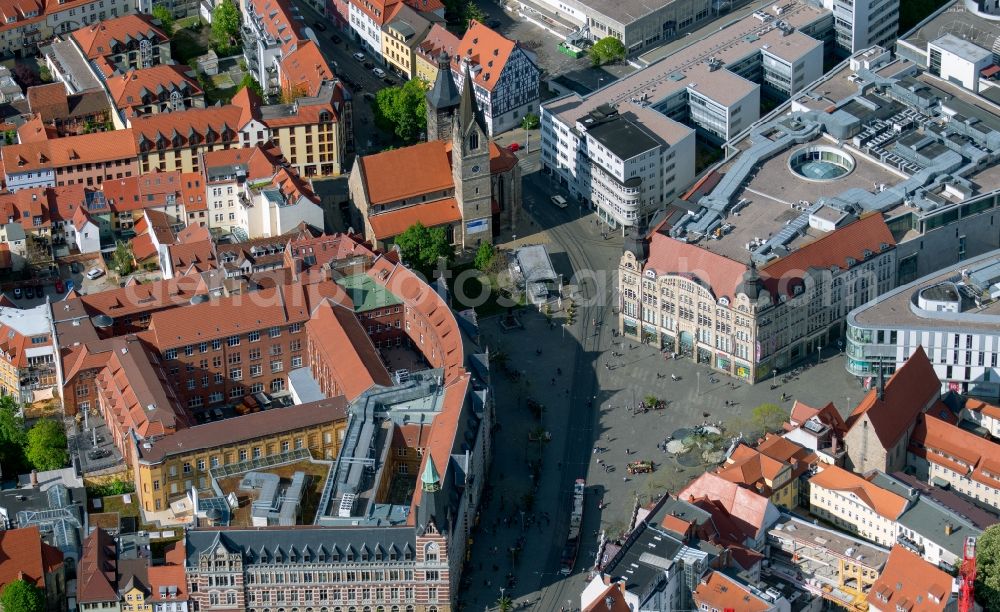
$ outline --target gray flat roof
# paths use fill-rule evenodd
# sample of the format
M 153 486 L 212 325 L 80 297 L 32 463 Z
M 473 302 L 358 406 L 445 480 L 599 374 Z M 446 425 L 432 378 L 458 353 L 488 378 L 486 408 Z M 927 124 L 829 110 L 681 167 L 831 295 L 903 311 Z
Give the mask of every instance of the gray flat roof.
M 907 510 L 898 518 L 898 523 L 956 556 L 961 558 L 963 554 L 965 539 L 970 536 L 979 536 L 982 532 L 971 523 L 962 517 L 929 499 L 921 497 Z M 946 534 L 946 525 L 951 525 L 951 532 Z
M 593 12 L 602 15 L 619 23 L 626 25 L 678 1 L 679 0 L 617 0 L 613 1 L 605 0 L 575 0 L 581 5 L 585 6 Z
M 992 49 L 994 43 L 1000 35 L 1000 22 L 986 19 L 966 9 L 965 0 L 954 0 L 946 7 L 939 8 L 939 14 L 926 23 L 911 31 L 905 38 L 899 41 L 912 46 L 925 53 L 928 42 L 934 41 L 946 34 L 951 34 L 963 40 L 987 49 Z
M 970 41 L 959 38 L 952 34 L 948 33 L 931 42 L 936 46 L 957 55 L 962 58 L 973 62 L 986 58 L 992 58 L 992 52 Z
M 659 146 L 659 142 L 655 139 L 641 126 L 627 118 L 619 116 L 619 117 L 588 129 L 587 133 L 607 148 L 622 160 L 627 160 Z

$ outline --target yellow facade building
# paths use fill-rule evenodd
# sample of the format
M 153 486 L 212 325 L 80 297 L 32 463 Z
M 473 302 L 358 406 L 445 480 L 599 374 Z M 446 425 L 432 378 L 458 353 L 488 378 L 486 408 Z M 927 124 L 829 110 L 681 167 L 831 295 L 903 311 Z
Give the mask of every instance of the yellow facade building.
M 285 408 L 276 408 L 184 429 L 156 440 L 140 443 L 133 454 L 133 475 L 141 506 L 146 513 L 167 510 L 170 503 L 186 495 L 191 489 L 206 490 L 211 488 L 212 469 L 243 464 L 238 471 L 246 471 L 255 467 L 255 459 L 282 456 L 290 460 L 296 457 L 332 460 L 339 453 L 347 425 L 347 402 L 342 396 Z
M 415 50 L 425 38 L 432 25 L 429 21 L 404 3 L 399 3 L 393 8 L 393 12 L 387 20 L 381 31 L 383 57 L 393 70 L 408 79 L 412 79 L 414 75 L 414 66 Z

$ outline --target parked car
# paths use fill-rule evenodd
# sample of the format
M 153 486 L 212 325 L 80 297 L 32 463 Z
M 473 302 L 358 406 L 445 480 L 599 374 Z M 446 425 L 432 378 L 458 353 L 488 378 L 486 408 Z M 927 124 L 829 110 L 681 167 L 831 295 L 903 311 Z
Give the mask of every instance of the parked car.
M 397 82 L 390 77 L 386 76 L 386 77 L 382 79 L 384 83 L 390 86 L 395 86 Z
M 322 31 L 326 31 L 326 25 L 321 22 L 315 22 L 313 25 L 314 28 L 322 32 Z
M 375 74 L 376 77 L 382 79 L 386 78 L 387 75 L 383 69 L 376 67 L 371 71 Z
M 55 290 L 58 294 L 61 294 L 65 292 L 65 286 L 62 280 L 63 279 L 57 279 L 55 282 L 54 286 Z
M 70 265 L 70 270 L 73 274 L 77 274 L 81 272 L 81 267 L 79 263 L 77 262 L 72 262 Z
M 35 297 L 35 293 L 33 288 L 29 286 L 24 288 L 24 295 L 25 299 L 32 299 Z
M 500 20 L 495 18 L 491 19 L 489 19 L 486 23 L 486 24 L 489 28 L 494 29 L 500 26 L 501 24 Z
M 516 152 L 520 150 L 522 148 L 520 144 L 516 142 L 509 144 L 507 148 L 511 152 Z
M 334 33 L 330 36 L 331 41 L 335 44 L 340 44 L 342 41 L 341 37 L 338 34 Z
M 92 280 L 96 279 L 100 277 L 104 274 L 104 271 L 99 268 L 95 267 L 89 270 L 86 275 L 88 279 Z
M 357 52 L 353 54 L 353 58 L 358 61 L 360 62 L 364 62 L 366 58 L 364 54 L 360 52 Z
M 375 67 L 374 63 L 370 61 L 365 61 L 363 64 L 364 68 L 371 70 Z
M 15 299 L 19 299 L 23 297 L 23 292 L 21 288 L 19 287 L 15 287 L 13 291 L 13 296 L 14 294 Z

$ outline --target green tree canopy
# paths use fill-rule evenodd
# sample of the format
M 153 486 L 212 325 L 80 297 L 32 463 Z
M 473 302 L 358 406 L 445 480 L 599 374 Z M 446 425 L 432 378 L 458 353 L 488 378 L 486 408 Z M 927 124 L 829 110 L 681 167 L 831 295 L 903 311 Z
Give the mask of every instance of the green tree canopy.
M 27 432 L 27 458 L 34 468 L 42 471 L 62 468 L 66 465 L 69 459 L 66 436 L 62 425 L 57 421 L 50 419 L 41 419 Z
M 752 410 L 752 423 L 758 428 L 766 432 L 773 431 L 782 425 L 789 417 L 789 412 L 781 406 L 771 403 L 763 403 Z
M 453 250 L 447 239 L 447 235 L 444 229 L 439 227 L 427 228 L 422 223 L 418 222 L 406 230 L 396 238 L 395 243 L 399 246 L 404 262 L 429 278 L 441 257 L 449 261 L 453 258 Z
M 487 18 L 483 10 L 476 4 L 474 0 L 469 0 L 465 5 L 463 10 L 464 24 L 467 29 L 470 25 L 470 21 L 474 20 L 484 24 Z
M 22 579 L 18 579 L 7 584 L 0 593 L 0 604 L 5 612 L 45 612 L 45 600 L 44 593 L 36 586 Z
M 175 20 L 171 11 L 166 6 L 159 4 L 152 8 L 151 14 L 153 18 L 159 20 L 161 25 L 161 29 L 169 36 L 173 36 Z
M 217 52 L 220 56 L 229 55 L 239 43 L 240 15 L 236 5 L 230 0 L 224 0 L 212 12 L 211 32 L 213 43 Z
M 426 102 L 424 85 L 418 78 L 406 82 L 400 86 L 388 87 L 379 90 L 376 95 L 374 109 L 376 122 L 383 130 L 393 133 L 406 142 L 412 142 L 418 139 L 421 133 L 426 130 Z
M 494 256 L 495 250 L 491 242 L 487 240 L 480 243 L 475 256 L 474 264 L 477 269 L 485 272 L 489 267 Z
M 133 271 L 135 262 L 131 246 L 129 242 L 123 241 L 118 241 L 115 250 L 112 255 L 112 260 L 115 268 L 120 274 L 124 276 L 129 274 Z
M 253 75 L 248 72 L 244 76 L 239 85 L 238 90 L 245 88 L 248 88 L 260 97 L 263 98 L 264 94 L 262 87 L 259 82 L 255 79 Z
M 26 469 L 26 462 L 24 454 L 24 449 L 27 442 L 27 435 L 24 429 L 23 419 L 18 415 L 19 407 L 13 396 L 0 396 L 0 464 L 6 477 L 14 476 Z
M 976 599 L 987 610 L 1000 610 L 1000 524 L 995 524 L 986 529 L 978 539 L 976 549 L 977 574 L 976 587 Z
M 589 53 L 591 60 L 593 66 L 599 66 L 610 63 L 624 60 L 626 56 L 626 50 L 622 42 L 618 39 L 612 36 L 607 36 L 597 41 L 590 49 Z
M 534 129 L 538 129 L 540 126 L 540 120 L 538 115 L 533 113 L 528 113 L 523 117 L 522 122 L 522 128 L 530 130 Z

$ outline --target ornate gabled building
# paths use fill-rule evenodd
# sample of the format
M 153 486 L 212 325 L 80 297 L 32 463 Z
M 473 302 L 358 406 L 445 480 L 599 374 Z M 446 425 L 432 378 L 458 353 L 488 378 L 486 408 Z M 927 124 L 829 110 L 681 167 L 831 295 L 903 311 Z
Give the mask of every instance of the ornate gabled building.
M 487 126 L 474 96 L 469 71 L 464 71 L 468 85 L 460 94 L 447 70 L 441 69 L 433 86 L 427 94 L 427 116 L 428 142 L 359 158 L 352 171 L 349 183 L 355 222 L 364 227 L 366 237 L 382 247 L 418 221 L 429 227 L 444 227 L 448 233 L 449 240 L 459 248 L 474 248 L 483 240 L 491 240 L 501 229 L 514 225 L 521 198 L 521 177 L 517 159 L 510 151 L 498 147 L 490 138 Z M 448 64 L 444 55 L 438 58 L 442 69 Z

